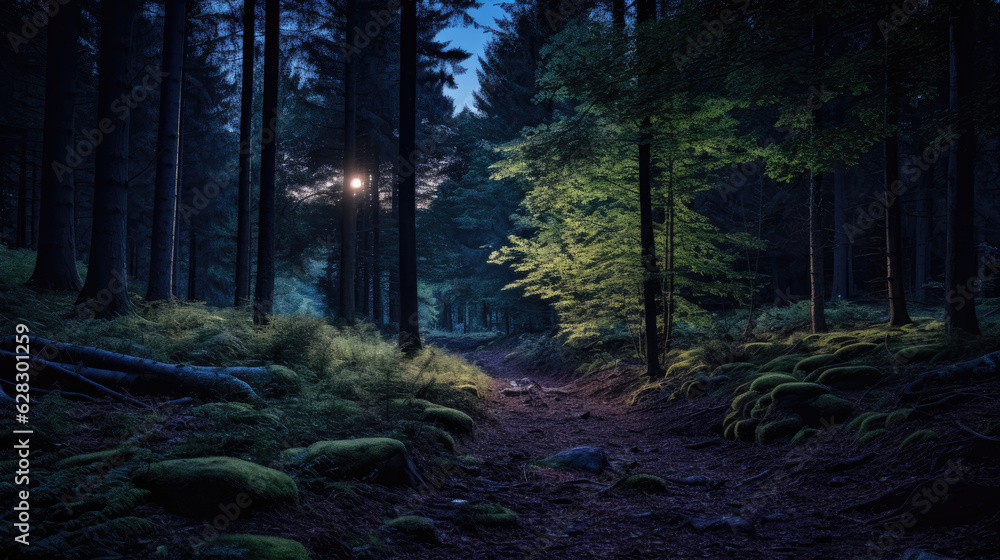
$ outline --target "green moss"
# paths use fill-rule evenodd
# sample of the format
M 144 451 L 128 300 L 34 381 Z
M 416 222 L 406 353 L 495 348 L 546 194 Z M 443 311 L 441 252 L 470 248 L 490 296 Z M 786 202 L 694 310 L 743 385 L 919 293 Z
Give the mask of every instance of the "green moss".
M 946 350 L 946 346 L 935 344 L 913 346 L 904 348 L 895 353 L 894 357 L 897 362 L 904 364 L 933 362 L 936 356 Z
M 818 383 L 841 389 L 855 389 L 859 388 L 870 387 L 882 379 L 882 372 L 877 368 L 870 366 L 848 366 L 844 367 L 838 367 L 826 370 L 819 376 Z
M 426 517 L 411 515 L 399 517 L 386 522 L 387 526 L 398 531 L 412 536 L 423 537 L 433 537 L 434 533 L 434 521 Z
M 474 427 L 474 422 L 470 416 L 458 410 L 444 407 L 430 407 L 425 410 L 423 416 L 425 421 L 439 425 L 447 430 L 457 434 L 472 434 Z
M 825 386 L 814 383 L 802 382 L 793 382 L 789 383 L 785 383 L 776 387 L 772 390 L 771 395 L 773 401 L 772 408 L 778 410 L 788 410 L 827 393 L 830 390 Z
M 294 481 L 284 473 L 243 460 L 229 457 L 210 457 L 195 459 L 180 459 L 151 464 L 137 471 L 134 481 L 137 486 L 151 491 L 153 499 L 180 513 L 198 515 L 215 509 L 220 504 L 237 503 L 238 496 L 245 494 L 251 502 L 249 507 L 256 510 L 272 508 L 298 502 L 298 493 Z
M 235 552 L 241 560 L 310 560 L 310 555 L 303 545 L 295 541 L 276 537 L 255 535 L 235 534 L 227 534 L 219 537 L 214 542 L 212 547 L 217 552 Z
M 757 442 L 763 444 L 768 444 L 777 440 L 795 435 L 805 424 L 801 417 L 794 416 L 783 419 L 761 424 L 755 429 L 755 437 Z
M 889 414 L 885 422 L 886 429 L 893 429 L 901 425 L 907 421 L 914 409 L 910 408 L 901 408 Z
M 757 370 L 760 372 L 778 372 L 791 373 L 799 362 L 803 359 L 802 355 L 796 354 L 794 355 L 780 356 L 768 362 Z
M 836 361 L 835 355 L 831 354 L 820 354 L 814 356 L 808 357 L 799 361 L 794 367 L 793 374 L 798 375 L 806 375 L 814 371 L 820 367 L 827 365 Z
M 875 439 L 886 433 L 886 430 L 881 428 L 869 431 L 865 433 L 858 438 L 858 442 L 863 445 L 869 443 Z
M 308 447 L 304 460 L 308 464 L 337 479 L 366 479 L 375 475 L 391 464 L 402 469 L 400 463 L 406 455 L 406 447 L 402 442 L 389 438 L 360 438 L 348 440 L 324 441 L 315 443 Z
M 637 474 L 621 479 L 614 484 L 607 490 L 609 493 L 626 492 L 665 493 L 669 490 L 665 480 L 657 476 L 646 474 Z
M 741 420 L 735 424 L 734 433 L 736 439 L 748 442 L 754 441 L 756 434 L 756 429 L 759 424 L 759 421 L 755 419 L 749 419 L 745 420 Z
M 725 425 L 724 427 L 723 436 L 727 439 L 736 439 L 736 435 L 735 432 L 737 421 L 733 421 L 733 422 Z
M 731 362 L 733 363 L 724 364 L 719 366 L 712 372 L 711 376 L 716 377 L 721 375 L 732 374 L 739 372 L 747 372 L 755 370 L 758 366 L 756 364 L 749 362 Z
M 884 430 L 886 421 L 888 414 L 882 413 L 876 413 L 868 416 L 862 421 L 860 423 L 858 427 L 858 432 L 859 436 L 863 436 L 865 434 L 875 430 Z
M 762 395 L 755 391 L 748 391 L 736 397 L 732 402 L 731 406 L 732 410 L 739 411 L 743 413 L 755 404 L 756 400 Z
M 94 538 L 109 542 L 132 543 L 146 537 L 154 533 L 154 527 L 152 523 L 145 519 L 130 516 L 113 519 L 87 528 L 87 533 Z
M 517 524 L 517 514 L 511 510 L 498 504 L 490 503 L 483 503 L 479 504 L 463 504 L 462 508 L 463 512 L 470 515 L 476 524 L 489 527 L 493 527 L 512 526 Z
M 110 466 L 117 466 L 123 463 L 132 457 L 136 453 L 136 448 L 128 446 L 124 446 L 102 451 L 91 453 L 72 456 L 59 461 L 54 465 L 58 469 L 66 469 L 96 463 L 105 463 Z
M 860 414 L 853 419 L 851 421 L 847 426 L 848 429 L 852 431 L 858 431 L 863 423 L 869 418 L 877 415 L 881 413 L 869 411 Z
M 807 404 L 800 413 L 810 426 L 817 426 L 829 423 L 840 423 L 845 421 L 849 418 L 853 411 L 853 406 L 851 402 L 830 394 L 823 394 Z
M 784 383 L 797 382 L 796 378 L 790 375 L 782 373 L 768 373 L 754 380 L 749 389 L 762 393 L 769 393 L 776 387 Z
M 298 392 L 302 386 L 302 381 L 299 375 L 291 369 L 280 365 L 272 365 L 269 369 L 272 375 L 274 384 L 280 388 L 282 392 L 293 393 Z
M 901 450 L 913 445 L 915 445 L 940 438 L 940 436 L 936 431 L 928 429 L 915 431 L 902 441 L 900 445 Z
M 869 354 L 877 349 L 880 345 L 869 343 L 856 343 L 845 346 L 833 354 L 838 361 L 849 361 L 862 356 Z
M 792 438 L 788 444 L 792 446 L 798 446 L 820 433 L 820 429 L 809 427 L 804 427 L 797 432 Z

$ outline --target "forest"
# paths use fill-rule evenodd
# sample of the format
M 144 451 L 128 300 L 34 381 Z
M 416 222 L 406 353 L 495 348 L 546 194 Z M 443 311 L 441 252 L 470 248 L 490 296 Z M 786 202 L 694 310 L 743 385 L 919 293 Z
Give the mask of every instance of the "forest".
M 5 559 L 242 559 L 246 560 L 604 558 L 1000 560 L 1000 98 L 1000 3 L 988 0 L 777 1 L 763 0 L 6 0 L 0 7 L 0 184 L 0 553 Z

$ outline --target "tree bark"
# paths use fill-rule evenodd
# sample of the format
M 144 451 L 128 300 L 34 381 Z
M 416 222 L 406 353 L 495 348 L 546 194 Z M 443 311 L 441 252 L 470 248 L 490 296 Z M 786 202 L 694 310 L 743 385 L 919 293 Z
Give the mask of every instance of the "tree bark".
M 237 240 L 234 305 L 238 307 L 250 300 L 252 228 L 251 223 L 251 178 L 253 150 L 252 145 L 253 84 L 255 41 L 255 0 L 244 0 L 242 70 L 240 132 L 237 225 Z
M 177 234 L 176 209 L 178 198 L 178 180 L 181 102 L 184 66 L 184 44 L 186 8 L 186 0 L 165 0 L 165 17 L 162 60 L 162 71 L 167 73 L 160 87 L 160 95 L 153 214 L 152 219 L 150 270 L 146 300 L 151 301 L 171 299 L 174 294 L 172 290 L 175 255 L 174 248 Z
M 974 124 L 970 112 L 974 85 L 975 43 L 975 8 L 972 0 L 952 0 L 950 20 L 950 111 L 956 122 L 957 141 L 953 143 L 949 160 L 946 267 L 945 274 L 945 324 L 948 332 L 961 331 L 975 335 L 981 334 L 975 307 L 975 292 L 982 288 L 978 276 L 974 230 L 975 214 L 975 175 L 976 141 Z
M 666 292 L 664 310 L 664 349 L 668 350 L 672 343 L 672 332 L 675 303 L 676 284 L 675 259 L 675 203 L 673 173 L 673 163 L 671 160 L 668 171 L 668 184 L 666 216 L 667 224 L 665 255 L 665 286 Z
M 78 291 L 81 287 L 81 280 L 76 267 L 74 179 L 73 161 L 69 161 L 70 156 L 77 158 L 74 134 L 74 120 L 76 69 L 78 56 L 76 44 L 78 39 L 81 11 L 80 2 L 68 2 L 50 22 L 47 34 L 47 52 L 41 183 L 40 187 L 39 224 L 36 263 L 29 283 L 39 288 L 63 291 Z
M 276 172 L 278 100 L 279 88 L 279 64 L 280 0 L 265 0 L 265 58 L 263 104 L 263 119 L 261 143 L 261 169 L 257 277 L 254 300 L 254 323 L 258 325 L 267 324 L 273 311 L 275 272 Z
M 647 375 L 654 378 L 662 377 L 663 371 L 659 362 L 659 334 L 657 324 L 657 304 L 660 294 L 660 284 L 656 275 L 660 272 L 656 257 L 652 205 L 652 167 L 651 146 L 652 142 L 651 121 L 650 117 L 645 117 L 641 123 L 639 143 L 639 193 L 641 253 L 641 263 L 643 278 L 643 294 L 647 371 Z M 653 0 L 639 0 L 637 4 L 637 23 L 641 25 L 656 19 L 656 6 Z
M 381 326 L 384 322 L 383 297 L 381 259 L 381 209 L 380 186 L 380 163 L 377 149 L 373 149 L 370 188 L 371 199 L 372 245 L 372 318 L 376 326 Z
M 345 89 L 343 175 L 342 204 L 340 283 L 340 301 L 339 318 L 348 324 L 354 324 L 356 317 L 356 297 L 357 241 L 356 202 L 352 181 L 356 178 L 357 140 L 356 120 L 357 116 L 357 63 L 353 54 L 348 53 L 346 58 L 344 83 Z M 346 0 L 346 43 L 353 46 L 356 38 L 354 19 L 357 0 Z
M 848 224 L 847 217 L 847 210 L 846 167 L 842 161 L 835 161 L 833 167 L 833 207 L 834 235 L 833 272 L 831 290 L 831 301 L 841 298 L 849 298 L 851 294 L 848 280 L 849 260 L 849 239 L 844 228 Z
M 77 301 L 78 308 L 97 317 L 107 318 L 127 313 L 132 309 L 128 294 L 126 242 L 127 230 L 129 116 L 121 111 L 114 111 L 118 100 L 130 97 L 132 89 L 129 78 L 129 60 L 131 55 L 132 27 L 137 8 L 134 2 L 127 0 L 106 0 L 102 4 L 102 22 L 98 95 L 98 122 L 106 128 L 113 127 L 96 147 L 92 239 L 87 277 Z
M 28 248 L 27 225 L 27 206 L 28 202 L 27 197 L 28 186 L 27 173 L 27 144 L 25 140 L 21 145 L 20 162 L 20 169 L 18 190 L 17 203 L 16 248 Z
M 809 239 L 810 269 L 811 315 L 812 333 L 818 333 L 827 332 L 827 327 L 824 304 L 825 292 L 824 263 L 821 222 L 822 173 L 811 170 L 809 177 Z
M 934 202 L 933 193 L 935 189 L 935 175 L 936 169 L 934 164 L 930 162 L 927 172 L 927 186 L 919 196 L 920 209 L 918 213 L 915 231 L 915 263 L 914 298 L 917 302 L 926 303 L 927 299 L 925 284 L 929 281 L 932 252 L 932 245 L 931 241 L 933 226 Z
M 898 105 L 896 96 L 889 84 L 889 74 L 887 69 L 886 79 L 887 95 L 885 110 L 886 131 L 891 135 L 884 140 L 885 160 L 884 177 L 885 181 L 886 227 L 886 273 L 890 315 L 889 325 L 900 326 L 912 322 L 907 311 L 903 284 L 902 255 L 902 211 L 901 192 L 902 188 L 899 177 L 898 140 L 899 136 L 898 123 Z
M 399 346 L 406 352 L 413 352 L 421 348 L 418 302 L 416 225 L 416 168 L 417 164 L 416 141 L 417 51 L 417 0 L 402 0 L 400 56 L 399 191 L 399 299 L 400 311 Z

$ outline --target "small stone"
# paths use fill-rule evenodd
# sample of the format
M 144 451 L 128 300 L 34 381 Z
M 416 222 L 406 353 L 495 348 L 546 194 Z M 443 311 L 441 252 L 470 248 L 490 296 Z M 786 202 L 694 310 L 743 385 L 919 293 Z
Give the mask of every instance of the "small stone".
M 539 461 L 539 465 L 548 467 L 597 473 L 601 472 L 610 465 L 606 452 L 602 448 L 585 446 L 566 450 Z

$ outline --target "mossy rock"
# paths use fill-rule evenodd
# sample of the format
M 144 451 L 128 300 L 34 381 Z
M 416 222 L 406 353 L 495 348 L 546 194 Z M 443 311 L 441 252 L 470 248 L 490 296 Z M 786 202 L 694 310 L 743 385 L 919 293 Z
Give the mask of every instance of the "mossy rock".
M 819 426 L 832 423 L 837 424 L 844 422 L 850 417 L 853 411 L 853 406 L 851 402 L 831 394 L 823 394 L 807 404 L 800 412 L 806 422 L 811 426 Z
M 901 442 L 900 447 L 901 450 L 910 446 L 934 440 L 940 437 L 936 431 L 928 429 L 920 430 L 914 432 L 908 436 Z
M 790 410 L 829 392 L 829 388 L 825 386 L 814 383 L 802 382 L 791 382 L 779 385 L 772 390 L 771 395 L 773 401 L 771 405 L 772 409 L 777 410 Z
M 749 362 L 733 362 L 718 366 L 712 373 L 710 377 L 716 377 L 722 375 L 753 371 L 757 368 L 756 364 Z
M 892 412 L 888 416 L 885 422 L 886 429 L 893 429 L 903 424 L 908 420 L 914 409 L 910 408 L 903 408 Z
M 809 357 L 800 360 L 793 369 L 793 375 L 806 375 L 821 367 L 831 364 L 837 360 L 835 355 L 831 354 L 821 354 Z
M 253 406 L 245 403 L 233 402 L 214 402 L 196 406 L 191 409 L 192 414 L 197 416 L 211 419 L 218 422 L 233 423 L 251 423 L 259 421 L 260 415 Z
M 426 409 L 423 414 L 423 419 L 428 422 L 436 424 L 453 433 L 463 435 L 472 433 L 474 429 L 474 422 L 472 418 L 464 412 L 450 408 L 433 406 Z
M 756 379 L 751 383 L 750 390 L 762 393 L 770 393 L 776 387 L 782 384 L 799 381 L 794 377 L 784 373 L 767 373 Z
M 826 342 L 827 344 L 832 345 L 837 345 L 843 347 L 861 342 L 858 339 L 852 336 L 847 336 L 841 335 L 839 336 L 830 337 Z
M 896 352 L 894 355 L 895 360 L 902 364 L 921 363 L 932 362 L 938 355 L 947 350 L 946 346 L 935 344 L 929 344 L 904 348 Z
M 685 360 L 673 364 L 666 369 L 665 376 L 671 376 L 677 374 L 687 373 L 702 365 L 693 360 Z
M 657 476 L 646 474 L 638 474 L 623 478 L 611 486 L 606 492 L 611 493 L 641 492 L 645 493 L 667 493 L 668 486 L 665 480 Z
M 818 379 L 818 383 L 838 389 L 855 389 L 871 387 L 881 380 L 883 376 L 882 371 L 877 368 L 870 366 L 847 366 L 828 369 L 821 374 Z
M 433 520 L 422 516 L 408 515 L 396 518 L 386 522 L 386 526 L 392 529 L 424 541 L 432 541 L 436 539 Z
M 269 536 L 238 534 L 225 534 L 220 536 L 213 542 L 211 549 L 213 553 L 221 553 L 238 554 L 227 558 L 238 558 L 242 560 L 310 560 L 310 555 L 302 544 L 292 540 Z
M 797 432 L 790 440 L 788 445 L 797 446 L 802 444 L 820 433 L 820 429 L 809 427 L 804 427 Z
M 736 439 L 747 442 L 755 441 L 756 433 L 756 429 L 759 425 L 759 421 L 755 419 L 749 419 L 745 420 L 741 420 L 735 424 L 734 433 Z
M 454 387 L 458 390 L 464 393 L 477 397 L 482 397 L 483 395 L 478 386 L 471 384 L 461 384 Z
M 154 500 L 175 511 L 187 515 L 199 516 L 217 509 L 220 504 L 224 505 L 249 500 L 249 505 L 244 509 L 267 510 L 298 503 L 298 492 L 294 481 L 287 475 L 276 470 L 236 458 L 226 457 L 209 457 L 205 458 L 170 460 L 151 464 L 138 470 L 134 477 L 134 485 L 151 491 Z M 246 495 L 242 501 L 237 498 Z
M 111 467 L 118 466 L 129 460 L 136 453 L 136 448 L 129 446 L 124 446 L 97 452 L 72 456 L 61 460 L 55 464 L 55 468 L 60 469 L 66 469 L 98 463 L 102 463 Z
M 879 344 L 867 343 L 862 342 L 848 345 L 841 348 L 834 353 L 835 358 L 839 361 L 849 361 L 869 354 L 879 348 Z
M 358 438 L 358 439 L 323 441 L 310 445 L 306 451 L 304 464 L 334 480 L 358 480 L 388 484 L 405 484 L 416 487 L 419 482 L 419 477 L 403 443 L 392 438 Z
M 858 438 L 858 442 L 863 445 L 867 444 L 877 438 L 886 433 L 887 430 L 883 428 L 879 428 L 866 432 Z
M 302 386 L 302 379 L 297 373 L 288 367 L 277 365 L 273 365 L 268 368 L 272 376 L 272 384 L 279 389 L 280 393 L 294 393 L 299 391 Z
M 723 434 L 724 438 L 729 439 L 736 439 L 735 429 L 738 421 L 734 421 L 724 426 Z
M 462 509 L 466 514 L 470 515 L 476 524 L 487 527 L 497 527 L 512 526 L 517 524 L 517 514 L 511 510 L 498 504 L 490 503 L 483 503 L 479 504 L 464 504 Z
M 435 440 L 446 450 L 453 453 L 456 449 L 456 443 L 454 437 L 450 433 L 445 430 L 439 429 L 435 431 Z
M 786 418 L 758 425 L 755 431 L 755 437 L 757 442 L 761 444 L 768 444 L 780 439 L 793 436 L 806 425 L 802 418 L 796 415 Z
M 781 344 L 765 342 L 753 342 L 743 345 L 741 349 L 748 354 L 753 355 L 759 355 L 782 350 L 786 346 Z
M 732 410 L 738 411 L 742 414 L 756 403 L 756 401 L 761 395 L 761 393 L 753 391 L 747 391 L 734 398 L 731 405 Z
M 731 411 L 725 416 L 723 420 L 723 424 L 724 428 L 727 428 L 744 418 L 740 411 Z
M 848 429 L 855 432 L 860 429 L 862 424 L 868 419 L 881 413 L 873 411 L 869 411 L 860 414 L 853 419 L 851 421 L 847 426 Z
M 857 428 L 859 436 L 863 436 L 871 431 L 880 430 L 884 430 L 888 414 L 882 413 L 873 413 L 875 414 L 868 415 L 860 423 Z
M 803 358 L 803 355 L 794 355 L 780 356 L 768 362 L 757 370 L 760 372 L 776 372 L 789 373 L 793 372 L 795 367 Z

